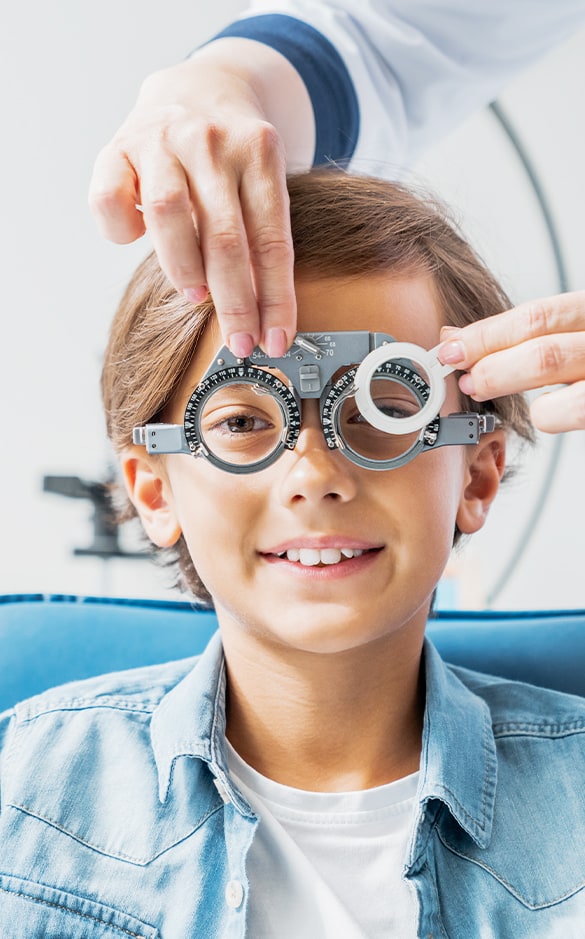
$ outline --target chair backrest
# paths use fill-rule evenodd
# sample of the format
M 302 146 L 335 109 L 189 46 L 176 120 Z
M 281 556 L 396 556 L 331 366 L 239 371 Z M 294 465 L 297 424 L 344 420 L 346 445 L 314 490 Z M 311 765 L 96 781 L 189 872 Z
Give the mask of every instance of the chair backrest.
M 0 595 L 0 712 L 18 701 L 56 685 L 102 673 L 173 660 L 199 654 L 218 625 L 214 613 L 195 609 L 187 602 L 42 595 Z M 494 613 L 460 612 L 439 613 L 428 623 L 428 633 L 446 661 L 485 672 L 585 696 L 585 610 L 570 611 Z

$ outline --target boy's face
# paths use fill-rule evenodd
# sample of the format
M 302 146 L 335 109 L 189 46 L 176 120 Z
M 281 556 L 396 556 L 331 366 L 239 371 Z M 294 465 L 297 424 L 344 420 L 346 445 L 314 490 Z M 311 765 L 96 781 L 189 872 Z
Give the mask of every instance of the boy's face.
M 246 475 L 231 475 L 204 461 L 177 454 L 152 460 L 133 450 L 126 460 L 126 474 L 132 496 L 151 539 L 160 545 L 173 544 L 182 530 L 196 569 L 214 600 L 223 632 L 299 650 L 324 653 L 351 649 L 393 634 L 404 634 L 403 626 L 418 626 L 408 633 L 422 636 L 432 594 L 448 559 L 456 526 L 465 533 L 477 530 L 483 523 L 503 469 L 503 436 L 498 433 L 483 438 L 477 447 L 447 447 L 421 455 L 405 466 L 391 471 L 372 471 L 355 466 L 339 452 L 327 449 L 319 421 L 318 402 L 304 400 L 302 430 L 294 451 L 286 451 L 269 469 Z M 442 320 L 432 280 L 426 275 L 372 276 L 359 279 L 297 280 L 298 331 L 366 330 L 387 332 L 398 340 L 413 341 L 428 349 L 437 344 Z M 181 424 L 189 396 L 222 343 L 215 321 L 209 325 L 179 390 L 164 419 Z M 363 552 L 332 564 L 307 565 L 286 556 L 298 549 L 330 549 L 327 558 L 336 557 L 334 549 Z M 443 414 L 461 410 L 455 378 L 450 375 Z

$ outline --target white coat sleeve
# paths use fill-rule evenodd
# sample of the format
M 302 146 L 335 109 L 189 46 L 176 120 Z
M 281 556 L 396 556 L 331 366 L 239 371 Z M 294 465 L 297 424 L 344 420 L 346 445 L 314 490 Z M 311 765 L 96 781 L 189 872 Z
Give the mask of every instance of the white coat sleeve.
M 286 56 L 300 73 L 311 97 L 317 125 L 316 164 L 334 160 L 354 170 L 394 178 L 401 176 L 427 146 L 435 142 L 473 112 L 493 100 L 511 78 L 585 25 L 585 0 L 318 0 L 253 0 L 243 16 L 220 34 L 253 38 L 270 45 Z

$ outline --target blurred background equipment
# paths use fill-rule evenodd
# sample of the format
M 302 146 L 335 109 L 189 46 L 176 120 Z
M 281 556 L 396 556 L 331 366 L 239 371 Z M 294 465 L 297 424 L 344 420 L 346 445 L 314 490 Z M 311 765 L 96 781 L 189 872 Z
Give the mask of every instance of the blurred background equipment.
M 88 500 L 94 509 L 91 517 L 92 533 L 92 541 L 87 547 L 73 547 L 73 555 L 78 556 L 94 556 L 107 560 L 112 558 L 149 559 L 149 553 L 145 551 L 127 551 L 119 543 L 120 527 L 116 520 L 115 513 L 110 494 L 110 482 L 86 481 L 77 476 L 58 476 L 48 475 L 43 477 L 43 491 L 57 494 L 68 498 Z

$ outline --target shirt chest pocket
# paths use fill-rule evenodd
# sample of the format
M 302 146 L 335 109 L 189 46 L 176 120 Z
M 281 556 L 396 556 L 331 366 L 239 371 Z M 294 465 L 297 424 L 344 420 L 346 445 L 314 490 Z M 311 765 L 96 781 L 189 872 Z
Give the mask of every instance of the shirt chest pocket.
M 17 878 L 0 875 L 0 936 L 4 939 L 75 939 L 160 939 L 159 931 L 134 917 L 105 905 L 67 892 L 58 888 L 37 884 Z

